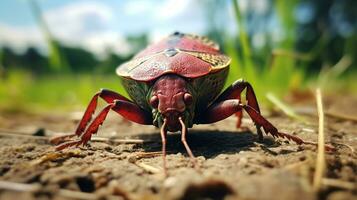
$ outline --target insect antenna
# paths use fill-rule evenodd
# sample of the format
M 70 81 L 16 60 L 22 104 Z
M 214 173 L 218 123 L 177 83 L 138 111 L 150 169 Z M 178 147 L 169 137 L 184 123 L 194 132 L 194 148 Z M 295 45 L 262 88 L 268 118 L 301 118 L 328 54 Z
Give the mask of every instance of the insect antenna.
M 167 129 L 166 131 L 167 120 L 165 117 L 164 120 L 163 125 L 162 125 L 160 130 L 162 142 L 162 149 L 163 163 L 164 173 L 166 177 L 167 175 L 166 158 L 166 141 Z
M 186 126 L 181 117 L 178 118 L 182 128 L 181 133 L 182 131 L 181 140 L 185 147 L 187 152 L 190 157 L 191 161 L 196 168 L 196 164 L 194 156 L 186 140 L 187 129 Z

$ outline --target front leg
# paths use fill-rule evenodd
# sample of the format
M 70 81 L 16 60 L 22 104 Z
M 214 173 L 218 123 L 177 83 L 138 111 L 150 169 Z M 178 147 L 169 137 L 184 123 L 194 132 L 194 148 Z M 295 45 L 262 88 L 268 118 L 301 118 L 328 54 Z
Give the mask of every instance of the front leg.
M 241 93 L 246 89 L 246 93 L 245 97 L 248 105 L 253 108 L 260 114 L 260 110 L 255 93 L 250 83 L 243 80 L 237 80 L 222 93 L 218 98 L 207 110 L 203 115 L 199 116 L 197 121 L 202 124 L 213 123 L 224 119 L 232 115 L 232 114 L 236 114 L 238 119 L 236 125 L 239 129 L 241 125 L 242 115 L 242 108 L 237 107 L 237 110 L 229 110 L 229 108 L 224 108 L 228 105 L 223 105 L 225 100 L 238 100 L 238 102 L 241 102 Z M 259 124 L 256 124 L 257 132 L 259 140 L 263 140 L 263 136 Z M 218 106 L 220 111 L 216 111 Z
M 197 118 L 197 123 L 201 124 L 205 124 L 212 123 L 225 119 L 234 114 L 239 114 L 237 115 L 242 116 L 242 109 L 244 109 L 249 115 L 255 124 L 257 129 L 258 137 L 259 141 L 263 139 L 263 136 L 260 128 L 263 127 L 266 134 L 270 134 L 274 137 L 286 138 L 300 144 L 304 143 L 311 144 L 311 142 L 306 142 L 298 137 L 290 135 L 285 133 L 279 132 L 275 126 L 274 126 L 267 120 L 261 115 L 259 106 L 254 91 L 252 87 L 249 83 L 242 80 L 238 80 L 225 90 L 211 106 L 201 115 Z M 246 88 L 246 95 L 247 105 L 243 105 L 241 101 L 241 94 Z M 241 118 L 238 118 L 237 125 L 240 125 Z
M 102 89 L 94 95 L 91 100 L 87 107 L 86 111 L 85 111 L 83 116 L 77 127 L 76 131 L 75 132 L 76 135 L 79 136 L 82 134 L 88 124 L 91 120 L 92 116 L 93 115 L 95 111 L 97 106 L 98 98 L 99 97 L 106 101 L 109 105 L 110 104 L 114 103 L 115 100 L 121 100 L 130 102 L 130 100 L 123 96 L 113 91 L 105 89 Z
M 121 95 L 112 91 L 104 89 L 94 95 L 87 108 L 74 134 L 66 135 L 57 137 L 52 139 L 50 143 L 59 144 L 55 149 L 60 150 L 72 146 L 77 146 L 81 144 L 86 144 L 90 139 L 92 134 L 96 133 L 99 127 L 104 121 L 109 111 L 113 110 L 124 117 L 129 120 L 140 124 L 151 125 L 153 120 L 151 114 Z M 98 97 L 103 98 L 108 104 L 96 117 L 86 129 L 87 124 L 91 121 L 91 117 L 95 110 L 97 105 L 97 101 Z M 78 139 L 74 140 L 71 140 L 67 142 L 62 142 L 74 136 L 78 136 Z
M 266 119 L 256 110 L 252 106 L 248 105 L 243 105 L 239 100 L 235 100 L 229 99 L 231 100 L 227 100 L 220 102 L 218 102 L 209 107 L 205 114 L 201 119 L 201 123 L 213 123 L 224 119 L 243 109 L 247 112 L 253 121 L 256 125 L 263 128 L 266 134 L 270 134 L 274 137 L 287 138 L 285 139 L 291 140 L 299 144 L 311 144 L 316 145 L 316 143 L 305 141 L 299 137 L 288 134 L 287 133 L 279 132 L 277 128 L 273 125 Z

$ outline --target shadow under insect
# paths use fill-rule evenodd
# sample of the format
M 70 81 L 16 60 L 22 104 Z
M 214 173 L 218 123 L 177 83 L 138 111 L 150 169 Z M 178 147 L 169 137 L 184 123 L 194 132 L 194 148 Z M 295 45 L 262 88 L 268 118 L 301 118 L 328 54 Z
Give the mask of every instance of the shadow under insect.
M 233 132 L 227 131 L 195 130 L 190 130 L 188 135 L 186 139 L 189 145 L 195 156 L 203 156 L 207 158 L 211 158 L 223 153 L 228 154 L 238 153 L 239 151 L 248 149 L 252 146 L 257 146 L 253 143 L 257 141 L 257 135 L 250 132 Z M 175 153 L 186 153 L 185 147 L 181 141 L 181 133 L 171 133 L 167 135 L 167 149 L 168 154 Z M 148 141 L 152 141 L 154 142 L 144 143 L 143 147 L 146 152 L 161 151 L 162 144 L 161 143 L 161 138 L 159 133 L 148 134 L 138 136 L 142 139 Z M 270 145 L 271 141 L 264 140 L 264 145 Z

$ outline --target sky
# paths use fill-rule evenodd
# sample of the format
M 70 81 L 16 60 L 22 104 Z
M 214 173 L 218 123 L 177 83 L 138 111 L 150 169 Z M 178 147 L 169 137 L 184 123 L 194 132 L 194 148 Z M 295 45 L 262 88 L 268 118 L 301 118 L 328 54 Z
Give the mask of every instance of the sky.
M 131 48 L 125 38 L 131 35 L 139 35 L 147 32 L 150 41 L 155 41 L 175 31 L 204 34 L 207 29 L 207 10 L 203 1 L 212 2 L 211 0 L 130 0 L 37 0 L 45 20 L 55 38 L 67 45 L 82 47 L 100 56 L 104 56 L 108 48 L 118 54 L 122 54 L 131 53 Z M 32 12 L 29 0 L 0 0 L 0 46 L 9 46 L 18 52 L 23 52 L 29 46 L 36 46 L 41 52 L 46 53 L 47 46 L 42 33 L 38 25 Z M 227 6 L 231 1 L 227 0 L 220 9 L 225 9 L 220 17 L 224 19 L 221 23 L 225 23 L 228 32 L 235 32 L 236 30 L 233 12 L 231 6 Z
M 147 34 L 151 43 L 175 31 L 205 35 L 209 27 L 213 24 L 221 30 L 224 34 L 236 36 L 238 31 L 231 0 L 31 0 L 37 2 L 42 11 L 43 17 L 55 39 L 68 46 L 81 47 L 103 58 L 109 51 L 121 55 L 135 53 L 132 47 L 126 38 L 130 36 L 136 36 Z M 47 53 L 47 44 L 31 9 L 30 0 L 0 0 L 0 46 L 9 46 L 19 53 L 24 52 L 29 46 L 36 47 L 43 54 Z M 285 37 L 277 16 L 268 17 L 270 0 L 239 0 L 238 4 L 242 14 L 248 14 L 258 20 L 251 19 L 247 25 L 253 47 L 258 48 L 263 48 L 267 40 L 271 40 L 275 45 Z M 333 23 L 331 27 L 342 35 L 349 35 L 353 33 L 352 26 L 343 21 L 343 10 L 337 13 L 332 11 L 341 9 L 336 1 L 329 12 Z M 306 24 L 315 18 L 316 8 L 308 1 L 304 1 L 292 11 L 298 23 Z M 265 35 L 269 31 L 270 38 Z M 208 16 L 214 17 L 209 20 Z M 206 6 L 211 4 L 211 8 Z

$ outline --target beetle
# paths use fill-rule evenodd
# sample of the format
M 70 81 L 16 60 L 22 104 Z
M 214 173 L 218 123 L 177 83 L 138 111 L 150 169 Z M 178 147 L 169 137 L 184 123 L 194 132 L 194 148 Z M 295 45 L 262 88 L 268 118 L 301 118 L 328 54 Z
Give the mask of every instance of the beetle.
M 196 124 L 207 124 L 217 122 L 235 114 L 237 118 L 236 128 L 241 127 L 242 113 L 244 109 L 255 123 L 259 140 L 263 138 L 261 127 L 266 134 L 270 134 L 274 137 L 286 138 L 300 144 L 313 144 L 295 136 L 281 132 L 265 118 L 261 114 L 255 93 L 250 83 L 239 79 L 222 92 L 228 74 L 231 58 L 221 53 L 217 44 L 205 37 L 176 32 L 159 42 L 151 45 L 137 54 L 133 59 L 119 66 L 116 72 L 130 97 L 129 99 L 111 90 L 103 89 L 93 96 L 74 134 L 57 137 L 51 141 L 57 145 L 56 149 L 61 150 L 71 146 L 85 145 L 98 130 L 99 126 L 103 123 L 109 111 L 113 110 L 128 120 L 145 125 L 154 125 L 160 129 L 164 170 L 166 171 L 166 138 L 167 132 L 181 131 L 181 140 L 192 162 L 195 163 L 194 156 L 186 140 L 187 129 Z M 95 112 L 99 96 L 109 104 L 91 121 L 91 117 Z M 241 94 L 245 90 L 246 101 L 241 101 Z M 76 136 L 76 139 L 67 140 Z

